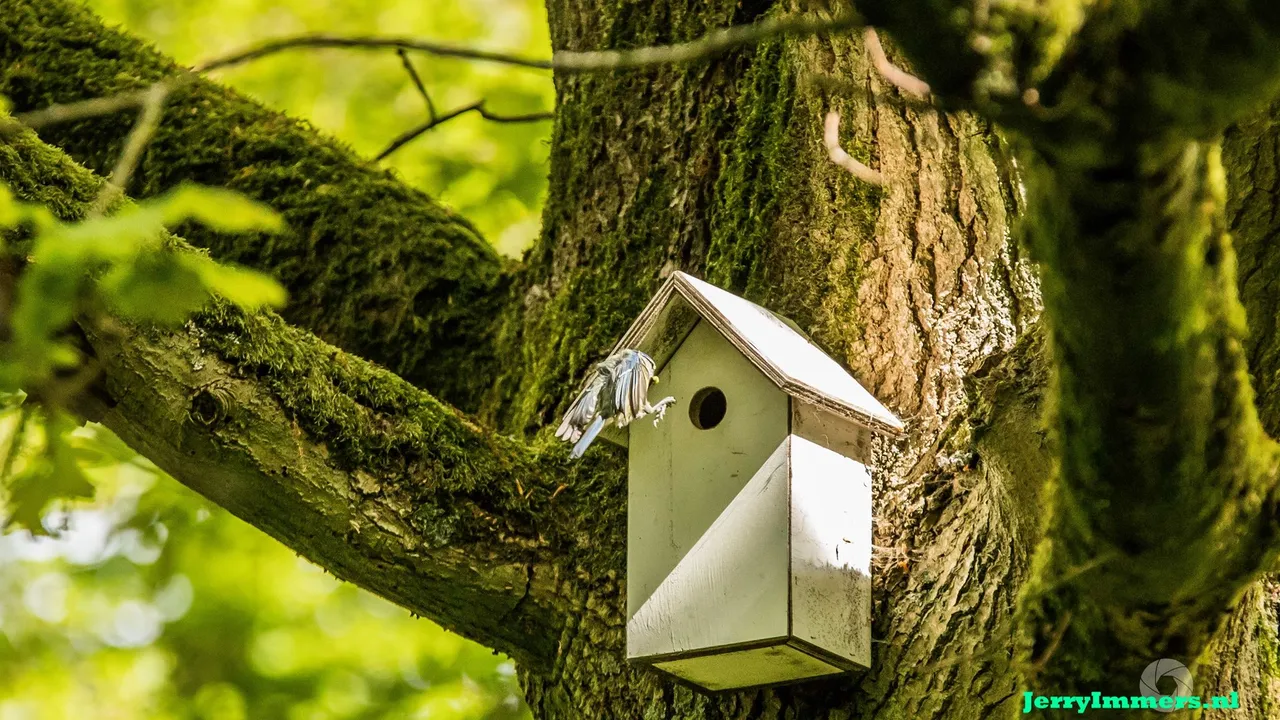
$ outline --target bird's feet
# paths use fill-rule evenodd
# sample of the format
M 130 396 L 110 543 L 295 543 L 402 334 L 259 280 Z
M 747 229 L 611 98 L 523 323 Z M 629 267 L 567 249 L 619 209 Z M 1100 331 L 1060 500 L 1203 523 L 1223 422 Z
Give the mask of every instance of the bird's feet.
M 656 417 L 653 424 L 656 427 L 661 420 L 665 417 L 665 413 L 668 407 L 675 403 L 675 398 L 671 396 L 668 396 L 652 407 L 652 412 L 656 413 Z

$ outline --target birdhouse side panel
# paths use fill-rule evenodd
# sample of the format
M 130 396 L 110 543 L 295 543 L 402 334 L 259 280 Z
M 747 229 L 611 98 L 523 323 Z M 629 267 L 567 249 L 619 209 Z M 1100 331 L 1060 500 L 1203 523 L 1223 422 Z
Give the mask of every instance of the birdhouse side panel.
M 870 664 L 871 592 L 871 480 L 863 464 L 803 438 L 792 436 L 790 528 L 792 636 L 865 668 Z
M 651 392 L 676 397 L 677 403 L 656 427 L 646 418 L 629 425 L 628 550 L 628 616 L 632 617 L 763 464 L 788 434 L 789 398 L 751 364 L 709 323 L 699 320 L 659 374 L 661 381 Z

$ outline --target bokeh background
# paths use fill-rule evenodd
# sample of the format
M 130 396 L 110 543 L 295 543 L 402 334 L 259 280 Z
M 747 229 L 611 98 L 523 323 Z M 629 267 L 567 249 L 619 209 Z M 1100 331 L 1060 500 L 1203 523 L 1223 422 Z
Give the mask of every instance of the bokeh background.
M 0 720 L 194 719 L 255 720 L 526 718 L 510 661 L 332 577 L 183 487 L 134 454 L 103 429 L 90 425 L 76 432 L 84 465 L 98 488 L 94 501 L 55 510 L 44 521 L 57 537 L 37 538 L 24 531 L 0 535 Z M 411 35 L 547 58 L 550 53 L 544 8 L 535 0 L 88 0 L 91 9 L 190 65 L 266 38 L 305 32 Z M 384 161 L 384 165 L 467 216 L 501 252 L 517 256 L 536 236 L 545 189 L 550 123 L 494 124 L 470 113 L 434 129 Z M 393 52 L 310 50 L 278 55 L 216 74 L 222 81 L 347 142 L 358 152 L 371 158 L 402 132 L 426 120 L 425 104 Z M 439 112 L 483 99 L 494 113 L 517 114 L 552 110 L 553 84 L 545 72 L 418 56 L 414 62 Z

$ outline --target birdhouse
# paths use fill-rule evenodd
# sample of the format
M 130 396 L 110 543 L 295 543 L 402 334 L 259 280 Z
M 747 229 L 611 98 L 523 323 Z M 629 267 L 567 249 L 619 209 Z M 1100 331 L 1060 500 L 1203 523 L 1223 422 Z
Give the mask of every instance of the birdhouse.
M 788 321 L 755 304 L 678 271 L 671 276 L 617 346 L 643 350 L 654 359 L 662 383 L 657 390 L 678 400 L 658 425 L 644 418 L 602 436 L 628 448 L 627 659 L 647 664 L 711 691 L 797 681 L 869 666 L 871 614 L 871 490 L 868 466 L 872 433 L 900 435 L 903 424 L 854 379 Z

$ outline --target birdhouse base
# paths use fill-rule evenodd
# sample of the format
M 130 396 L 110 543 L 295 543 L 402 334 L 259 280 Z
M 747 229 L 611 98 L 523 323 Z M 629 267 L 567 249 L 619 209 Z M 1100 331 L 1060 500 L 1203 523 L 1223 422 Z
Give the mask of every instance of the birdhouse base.
M 839 674 L 855 669 L 854 665 L 795 639 L 779 638 L 776 643 L 735 648 L 721 648 L 659 659 L 645 658 L 636 660 L 704 689 L 714 692 L 761 686 L 785 684 Z

